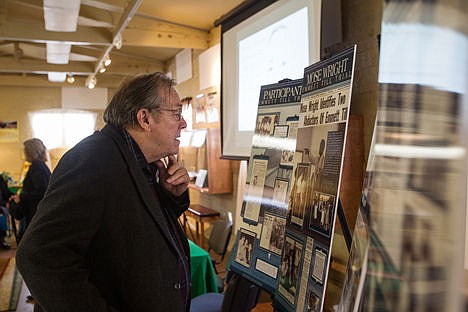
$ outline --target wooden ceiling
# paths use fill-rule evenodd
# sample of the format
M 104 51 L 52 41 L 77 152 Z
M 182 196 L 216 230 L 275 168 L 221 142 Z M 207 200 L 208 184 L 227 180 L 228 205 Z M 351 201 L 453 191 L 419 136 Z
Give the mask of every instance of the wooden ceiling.
M 87 0 L 81 0 L 77 28 L 76 32 L 54 32 L 45 30 L 43 0 L 0 0 L 0 85 L 33 86 L 59 86 L 68 84 L 48 81 L 48 72 L 58 72 L 74 74 L 75 80 L 73 85 L 84 86 L 86 78 L 95 73 L 99 86 L 106 87 L 116 86 L 124 76 L 165 69 L 166 62 L 184 48 L 201 49 L 208 48 L 209 32 L 213 27 L 216 20 L 243 2 L 243 0 Z M 72 44 L 70 56 L 68 64 L 48 64 L 46 58 L 46 46 L 47 42 L 54 43 L 59 42 Z M 99 69 L 106 55 L 111 56 L 112 62 L 104 73 L 99 73 Z M 120 33 L 122 40 L 122 47 L 118 50 L 115 45 Z

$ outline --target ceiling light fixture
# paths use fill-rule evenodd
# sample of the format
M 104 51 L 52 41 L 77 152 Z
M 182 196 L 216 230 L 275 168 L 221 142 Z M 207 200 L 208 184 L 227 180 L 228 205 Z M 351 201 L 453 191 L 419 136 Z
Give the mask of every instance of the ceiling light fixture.
M 114 45 L 117 50 L 120 50 L 122 46 L 123 42 L 122 41 L 122 37 L 120 33 L 114 38 Z
M 75 78 L 74 78 L 73 74 L 70 73 L 68 74 L 66 79 L 67 83 L 71 84 L 75 82 Z
M 95 75 L 90 75 L 86 80 L 86 81 L 85 85 L 90 89 L 94 89 L 97 83 L 97 80 Z
M 106 67 L 101 65 L 99 69 L 99 73 L 104 73 L 106 71 Z
M 106 66 L 109 66 L 111 64 L 111 60 L 109 55 L 107 54 L 104 58 L 104 62 L 103 60 L 104 66 L 108 67 Z

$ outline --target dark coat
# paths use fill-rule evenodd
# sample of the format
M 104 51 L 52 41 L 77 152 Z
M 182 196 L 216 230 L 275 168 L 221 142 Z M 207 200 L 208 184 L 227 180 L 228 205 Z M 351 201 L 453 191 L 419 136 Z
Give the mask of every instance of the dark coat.
M 6 205 L 8 202 L 10 197 L 14 194 L 9 190 L 7 181 L 1 176 L 0 177 L 0 206 L 6 207 Z
M 51 174 L 50 170 L 43 161 L 32 161 L 25 177 L 20 195 L 20 200 L 19 205 L 14 205 L 16 211 L 12 213 L 18 219 L 25 218 L 25 228 L 27 228 L 36 212 L 39 203 L 43 197 L 47 189 Z
M 36 301 L 37 311 L 181 311 L 178 258 L 174 241 L 168 231 L 167 219 L 161 213 L 160 205 L 165 204 L 173 214 L 174 219 L 188 208 L 188 191 L 183 195 L 187 197 L 186 204 L 182 208 L 170 197 L 156 198 L 155 194 L 119 132 L 107 126 L 81 142 L 74 148 L 65 154 L 52 174 L 50 185 L 26 234 L 23 238 L 17 251 L 17 265 Z M 185 239 L 185 252 L 189 256 L 189 248 Z

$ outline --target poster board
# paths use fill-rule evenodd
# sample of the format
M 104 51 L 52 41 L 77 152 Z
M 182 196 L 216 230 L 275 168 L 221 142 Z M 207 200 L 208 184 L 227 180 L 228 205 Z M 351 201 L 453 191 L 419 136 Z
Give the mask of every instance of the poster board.
M 330 255 L 335 224 L 348 122 L 356 47 L 354 46 L 328 59 L 305 68 L 303 82 L 295 153 L 297 157 L 292 173 L 285 232 L 284 247 L 281 258 L 281 265 L 278 274 L 278 286 L 274 296 L 274 307 L 280 311 L 322 311 L 323 307 L 330 264 Z
M 295 159 L 295 152 L 297 128 L 299 123 L 299 111 L 301 95 L 302 79 L 298 79 L 267 85 L 261 87 L 256 122 L 255 132 L 252 142 L 251 153 L 242 207 L 240 229 L 237 233 L 235 246 L 232 252 L 233 260 L 230 266 L 231 270 L 242 275 L 272 293 L 276 290 L 279 276 L 281 254 L 284 243 L 284 231 L 286 222 L 289 193 L 291 187 L 290 180 Z

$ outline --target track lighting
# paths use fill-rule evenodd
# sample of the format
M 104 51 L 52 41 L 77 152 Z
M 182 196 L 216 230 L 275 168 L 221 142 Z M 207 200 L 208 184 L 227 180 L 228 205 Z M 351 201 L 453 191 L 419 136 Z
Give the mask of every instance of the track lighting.
M 97 80 L 95 76 L 96 75 L 90 75 L 86 80 L 86 86 L 90 89 L 96 88 L 95 87 L 97 83 Z
M 99 69 L 99 73 L 104 73 L 106 71 L 106 67 L 101 65 Z
M 120 33 L 114 38 L 114 45 L 117 50 L 120 50 L 122 46 L 123 42 L 122 41 L 122 37 Z
M 75 82 L 75 78 L 74 78 L 73 74 L 69 73 L 71 74 L 67 74 L 67 78 L 66 79 L 67 83 L 71 84 Z
M 103 63 L 105 67 L 106 65 L 106 67 L 110 65 L 111 64 L 111 60 L 109 55 L 107 54 L 105 57 Z

